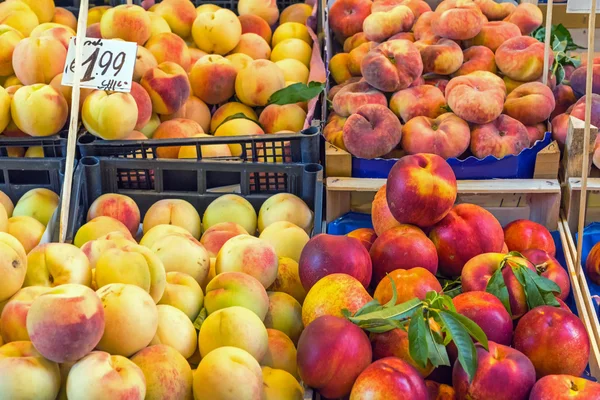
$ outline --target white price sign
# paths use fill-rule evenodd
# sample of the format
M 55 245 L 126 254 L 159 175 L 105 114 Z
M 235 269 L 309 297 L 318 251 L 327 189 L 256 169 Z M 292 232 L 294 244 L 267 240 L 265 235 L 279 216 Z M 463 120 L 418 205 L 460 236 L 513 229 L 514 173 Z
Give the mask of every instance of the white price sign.
M 132 42 L 89 38 L 84 38 L 81 69 L 81 81 L 80 86 L 84 88 L 123 92 L 130 92 L 137 53 L 137 44 Z M 75 62 L 75 37 L 71 37 L 62 80 L 62 85 L 73 86 Z
M 567 13 L 578 13 L 589 14 L 591 11 L 592 0 L 568 0 L 567 5 Z M 597 12 L 600 12 L 600 0 L 596 0 L 596 8 Z

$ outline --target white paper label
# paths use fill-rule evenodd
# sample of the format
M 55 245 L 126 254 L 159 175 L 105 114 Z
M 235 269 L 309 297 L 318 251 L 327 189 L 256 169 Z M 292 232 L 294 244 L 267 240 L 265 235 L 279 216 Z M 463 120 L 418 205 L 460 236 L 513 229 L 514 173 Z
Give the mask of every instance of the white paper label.
M 81 77 L 80 87 L 110 91 L 131 92 L 132 80 L 137 54 L 137 44 L 132 42 L 91 38 L 85 38 L 82 54 Z M 75 37 L 71 37 L 62 80 L 62 85 L 73 86 L 75 61 Z
M 589 14 L 591 10 L 592 0 L 567 0 L 567 8 L 565 12 L 570 13 Z M 600 0 L 597 0 L 596 5 L 596 13 L 600 12 Z

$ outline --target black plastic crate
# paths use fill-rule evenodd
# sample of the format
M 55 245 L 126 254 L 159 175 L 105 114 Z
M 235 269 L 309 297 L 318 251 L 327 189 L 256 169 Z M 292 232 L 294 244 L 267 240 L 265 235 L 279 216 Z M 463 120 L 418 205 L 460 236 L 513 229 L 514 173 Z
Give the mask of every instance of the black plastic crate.
M 193 204 L 201 216 L 212 201 L 224 194 L 231 193 L 239 194 L 248 200 L 258 212 L 264 201 L 274 194 L 284 192 L 291 193 L 303 199 L 314 213 L 314 234 L 322 233 L 323 209 L 323 167 L 318 164 L 276 164 L 217 161 L 126 159 L 102 157 L 84 157 L 79 162 L 76 174 L 81 177 L 73 191 L 71 219 L 67 235 L 67 241 L 72 241 L 78 228 L 85 223 L 88 209 L 92 202 L 101 195 L 107 193 L 117 193 L 129 196 L 135 201 L 140 209 L 142 219 L 148 209 L 156 202 L 163 199 L 183 199 Z
M 219 144 L 241 144 L 242 153 L 239 157 L 227 158 L 229 159 L 254 162 L 274 163 L 278 162 L 293 163 L 319 163 L 319 145 L 320 127 L 312 127 L 295 134 L 271 134 L 244 136 L 175 139 L 123 140 L 115 141 L 103 140 L 86 132 L 78 138 L 78 147 L 82 157 L 88 156 L 115 157 L 143 159 L 158 159 L 156 149 L 174 146 L 196 146 L 197 154 L 197 159 L 202 159 L 201 146 Z
M 30 159 L 6 158 L 0 161 L 0 191 L 4 192 L 12 201 L 15 204 L 27 192 L 33 189 L 40 188 L 48 189 L 60 195 L 62 188 L 64 178 L 65 158 Z M 51 235 L 51 241 L 56 242 L 59 240 L 59 216 L 60 212 L 56 212 L 47 227 L 52 230 Z M 80 174 L 75 173 L 73 180 L 73 193 L 80 185 Z
M 199 6 L 202 4 L 208 4 L 208 3 L 217 5 L 221 7 L 233 10 L 237 9 L 238 0 L 213 0 L 209 1 L 203 0 L 190 0 L 195 6 Z M 277 0 L 278 9 L 282 10 L 288 6 L 294 4 L 299 3 L 304 1 L 290 0 Z M 113 6 L 128 3 L 124 0 L 108 0 L 105 2 Z M 133 4 L 141 5 L 142 0 L 133 0 Z M 102 0 L 95 0 L 94 4 L 98 3 L 102 4 Z M 79 0 L 71 0 L 79 6 Z M 157 0 L 154 2 L 158 3 L 162 0 Z
M 46 137 L 7 137 L 0 134 L 0 157 L 9 157 L 9 148 L 22 148 L 25 150 L 30 147 L 42 147 L 44 152 L 44 157 L 48 158 L 65 157 L 67 145 L 67 131 L 62 131 L 61 133 Z

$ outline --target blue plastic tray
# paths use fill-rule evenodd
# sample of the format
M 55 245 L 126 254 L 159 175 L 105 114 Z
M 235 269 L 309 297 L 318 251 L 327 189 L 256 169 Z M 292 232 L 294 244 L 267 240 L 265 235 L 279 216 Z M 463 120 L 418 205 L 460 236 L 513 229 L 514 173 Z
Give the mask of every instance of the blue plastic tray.
M 362 213 L 350 212 L 333 221 L 327 225 L 327 233 L 335 235 L 344 235 L 356 229 L 363 228 L 372 228 L 371 215 Z M 600 240 L 600 223 L 595 223 L 585 228 L 584 233 L 583 253 L 586 257 L 593 245 Z M 566 269 L 566 262 L 560 236 L 558 230 L 551 233 L 556 247 L 556 253 L 555 257 L 562 267 Z M 573 312 L 574 314 L 578 315 L 578 313 L 572 291 L 571 291 L 565 302 Z M 587 281 L 593 296 L 595 294 L 600 295 L 600 286 Z M 596 381 L 591 375 L 588 366 L 585 371 L 583 377 L 589 380 Z M 584 256 L 582 262 L 586 262 Z M 599 312 L 598 307 L 595 311 Z
M 481 159 L 471 156 L 465 159 L 452 158 L 447 160 L 448 164 L 452 167 L 457 179 L 467 180 L 488 179 L 529 179 L 533 178 L 537 154 L 552 142 L 551 133 L 547 132 L 543 140 L 537 141 L 532 148 L 525 149 L 518 155 L 510 155 L 501 159 L 491 156 Z M 397 161 L 397 159 L 365 159 L 352 157 L 352 176 L 360 178 L 387 178 L 390 170 Z

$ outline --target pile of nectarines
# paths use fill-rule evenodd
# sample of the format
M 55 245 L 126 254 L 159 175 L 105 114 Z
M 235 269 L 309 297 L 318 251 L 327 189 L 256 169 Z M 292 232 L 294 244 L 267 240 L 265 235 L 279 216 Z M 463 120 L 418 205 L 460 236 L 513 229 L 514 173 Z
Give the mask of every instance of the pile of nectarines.
M 311 73 L 314 35 L 306 23 L 314 7 L 304 3 L 293 4 L 280 13 L 275 0 L 240 0 L 236 12 L 208 3 L 196 8 L 190 0 L 165 0 L 146 10 L 138 5 L 102 6 L 90 8 L 88 15 L 86 37 L 122 40 L 137 43 L 138 49 L 131 93 L 83 89 L 80 98 L 81 121 L 89 133 L 108 140 L 128 139 L 135 140 L 152 139 L 197 138 L 284 133 L 297 133 L 303 129 L 307 115 L 307 103 L 270 104 L 269 99 L 276 92 L 294 83 L 307 84 Z M 65 10 L 55 8 L 53 0 L 35 1 L 12 0 L 0 4 L 0 133 L 9 136 L 48 136 L 56 134 L 65 126 L 71 104 L 71 87 L 61 86 L 69 40 L 75 33 L 75 19 L 59 19 Z M 203 157 L 228 157 L 240 155 L 239 144 L 203 146 Z M 169 147 L 159 152 L 162 158 L 196 158 L 196 148 Z M 22 156 L 25 149 L 13 149 L 11 155 Z
M 42 231 L 58 200 L 38 189 L 25 194 L 15 207 L 0 191 L 0 399 L 165 399 L 302 399 L 304 390 L 299 381 L 296 363 L 296 345 L 303 329 L 301 305 L 306 294 L 298 273 L 298 260 L 313 226 L 313 213 L 301 199 L 291 194 L 281 193 L 268 198 L 257 212 L 245 198 L 233 194 L 220 196 L 208 205 L 202 217 L 193 205 L 179 198 L 156 201 L 142 216 L 135 202 L 126 195 L 106 194 L 99 197 L 89 206 L 87 221 L 77 232 L 73 243 L 39 243 L 39 238 L 32 239 L 30 224 L 37 223 Z
M 525 3 L 516 6 L 511 3 L 497 3 L 491 0 L 445 0 L 433 11 L 424 0 L 336 0 L 331 7 L 329 18 L 332 33 L 344 49 L 331 58 L 329 69 L 335 84 L 328 95 L 333 107 L 323 134 L 329 142 L 360 158 L 397 157 L 402 154 L 433 153 L 447 159 L 473 155 L 478 158 L 493 156 L 499 158 L 519 153 L 544 137 L 547 121 L 555 107 L 555 102 L 561 103 L 565 94 L 553 93 L 556 80 L 551 75 L 548 86 L 541 83 L 543 72 L 544 44 L 528 35 L 543 23 L 542 13 L 536 5 Z
M 490 212 L 474 204 L 455 204 L 456 181 L 449 165 L 438 155 L 419 154 L 402 157 L 393 168 L 386 184 L 378 193 L 372 207 L 373 229 L 363 228 L 352 231 L 345 236 L 317 235 L 306 244 L 299 260 L 299 278 L 307 293 L 302 309 L 302 317 L 305 327 L 298 343 L 298 370 L 303 381 L 327 398 L 376 399 L 498 399 L 527 400 L 566 399 L 570 396 L 592 399 L 600 398 L 600 385 L 582 378 L 590 353 L 590 338 L 585 326 L 565 303 L 571 288 L 568 274 L 555 257 L 557 249 L 550 233 L 544 226 L 528 220 L 516 220 L 503 227 Z M 475 347 L 476 370 L 471 381 L 458 358 L 456 345 L 449 343 L 446 350 L 452 367 L 435 367 L 430 361 L 422 364 L 415 361 L 413 348 L 409 343 L 418 339 L 411 335 L 412 324 L 380 331 L 382 319 L 371 319 L 373 330 L 365 327 L 369 334 L 346 318 L 362 308 L 375 310 L 373 302 L 383 305 L 390 302 L 395 291 L 397 305 L 419 298 L 422 302 L 434 292 L 441 294 L 448 290 L 438 276 L 461 277 L 462 289 L 451 301 L 456 312 L 479 326 L 488 338 L 487 347 L 477 343 Z M 530 307 L 529 291 L 521 283 L 513 269 L 517 264 L 556 284 L 555 304 Z M 488 283 L 497 270 L 502 277 L 507 292 L 506 305 L 488 289 Z M 430 322 L 431 329 L 446 337 L 450 331 L 441 331 L 433 317 Z

